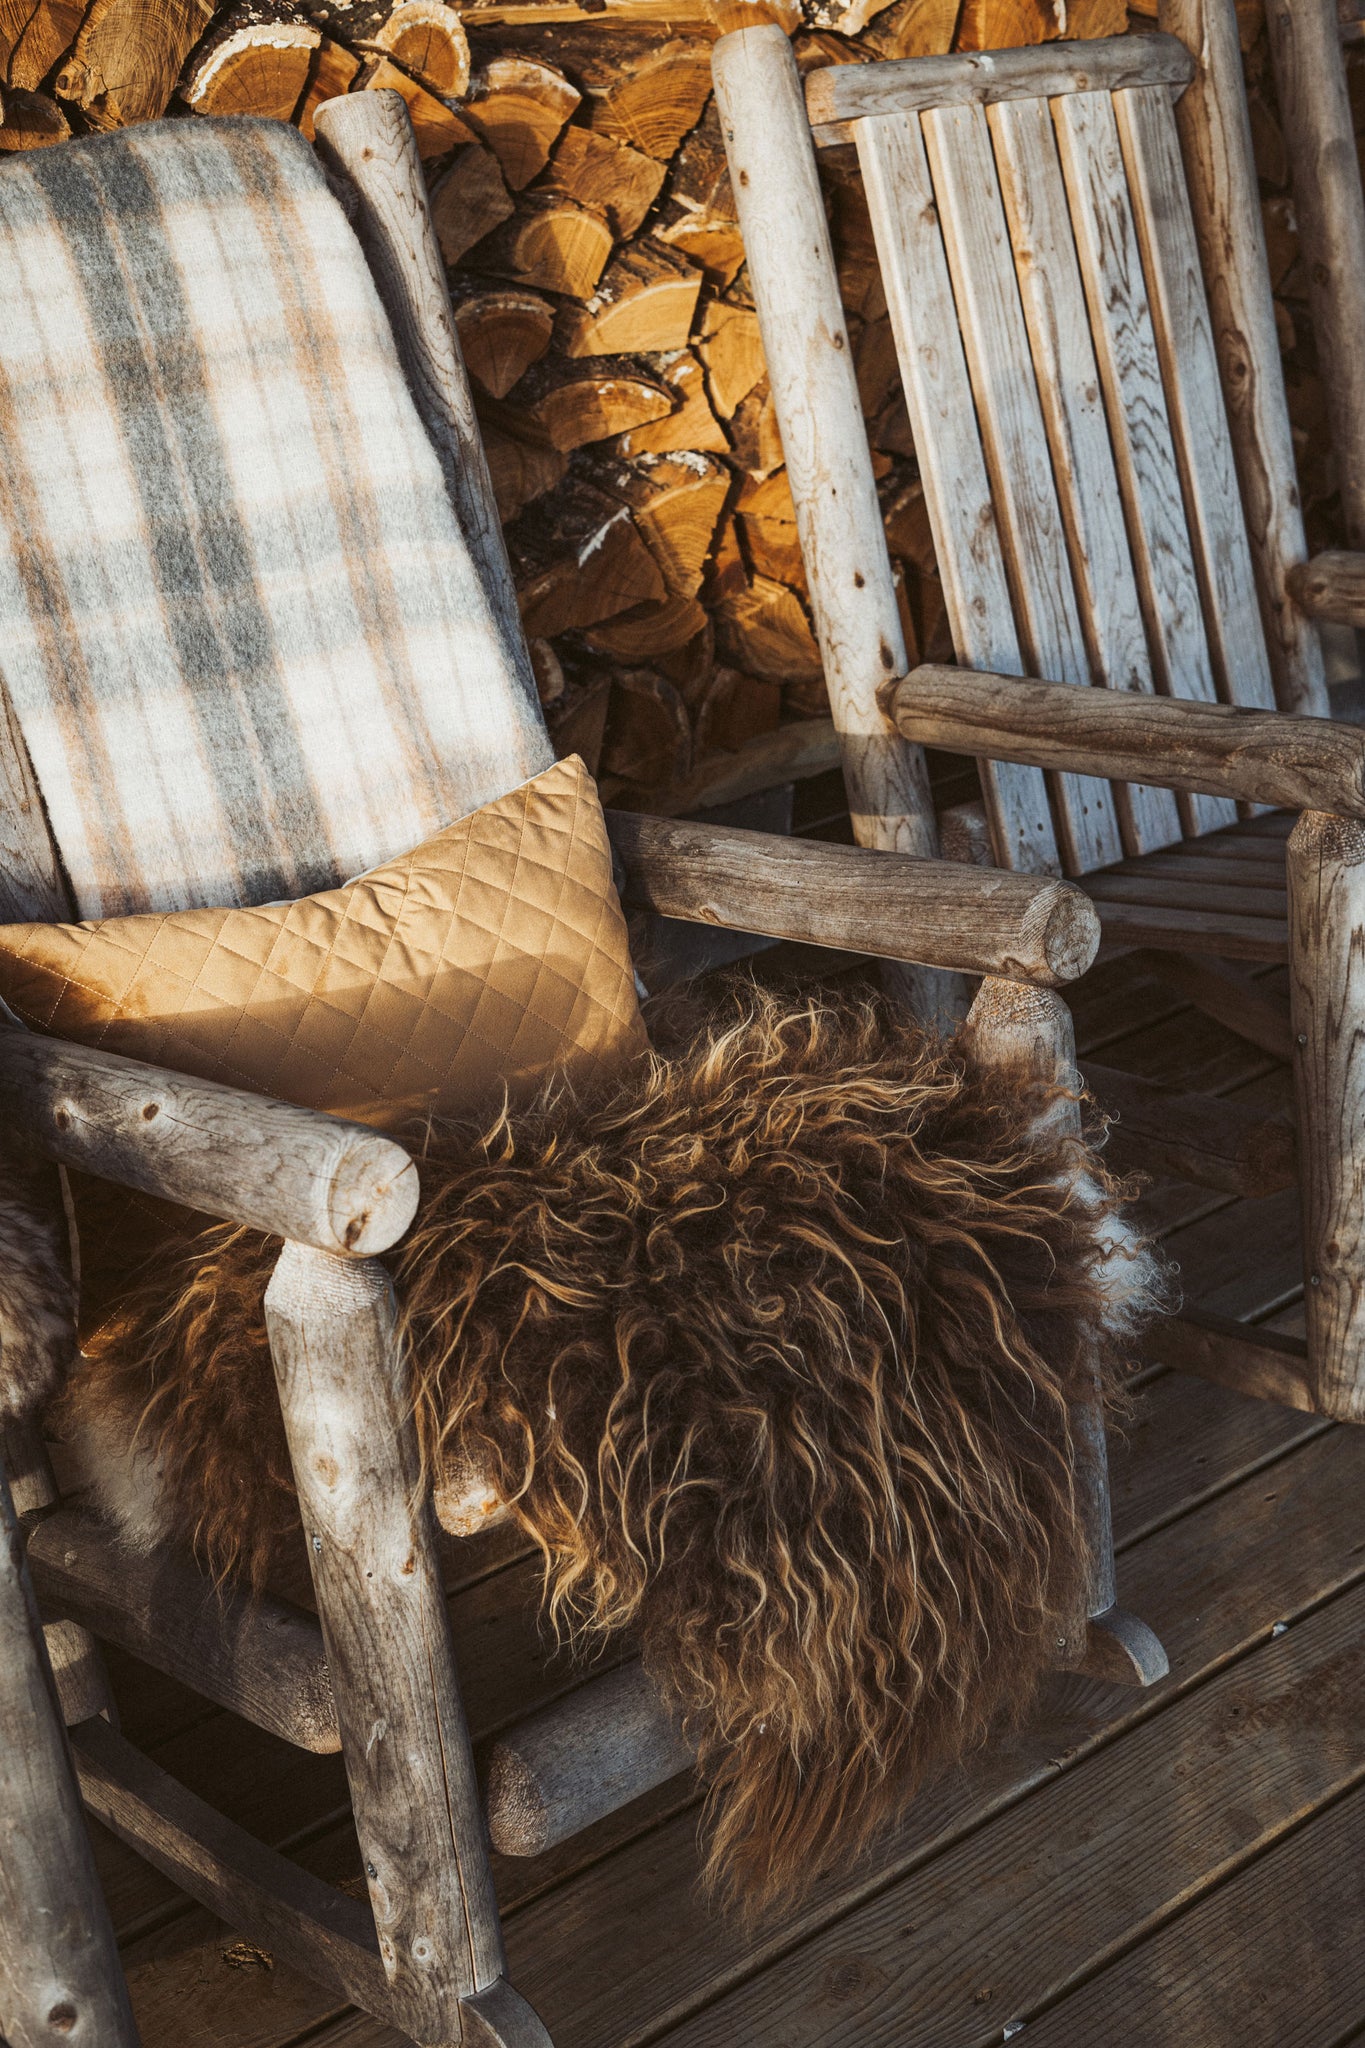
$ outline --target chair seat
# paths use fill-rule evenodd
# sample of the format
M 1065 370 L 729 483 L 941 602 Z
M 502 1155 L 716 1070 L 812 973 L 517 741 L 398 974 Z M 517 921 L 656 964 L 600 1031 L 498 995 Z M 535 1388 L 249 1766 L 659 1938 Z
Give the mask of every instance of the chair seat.
M 1077 885 L 1089 895 L 1100 915 L 1105 949 L 1145 946 L 1161 950 L 1210 952 L 1232 959 L 1273 962 L 1285 958 L 1288 950 L 1285 844 L 1297 817 L 1293 812 L 1271 812 L 1077 878 Z

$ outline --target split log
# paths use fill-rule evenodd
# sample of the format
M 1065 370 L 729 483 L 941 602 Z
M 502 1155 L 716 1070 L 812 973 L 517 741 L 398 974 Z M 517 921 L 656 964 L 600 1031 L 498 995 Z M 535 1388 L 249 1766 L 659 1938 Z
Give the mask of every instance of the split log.
M 702 323 L 698 351 L 707 370 L 709 391 L 718 416 L 729 420 L 744 400 L 766 374 L 766 365 L 756 313 L 749 307 L 714 300 L 707 308 Z
M 687 346 L 703 275 L 666 248 L 648 239 L 625 246 L 602 276 L 600 267 L 591 290 L 572 294 L 589 301 L 585 306 L 565 308 L 557 324 L 556 340 L 566 354 L 573 357 L 634 352 L 663 352 Z
M 36 91 L 73 46 L 87 10 L 83 0 L 5 0 L 0 7 L 0 84 L 21 91 Z
M 596 132 L 628 144 L 659 160 L 670 160 L 685 135 L 696 126 L 711 92 L 711 41 L 681 38 L 647 47 L 638 57 L 623 51 L 604 50 L 602 65 L 584 75 L 592 99 L 591 126 Z
M 1252 1199 L 1260 1199 L 1295 1183 L 1295 1131 L 1291 1119 L 1216 1097 L 1177 1091 L 1142 1077 L 1087 1061 L 1082 1075 L 1102 1110 L 1113 1119 L 1106 1149 L 1121 1172 L 1136 1170 L 1166 1175 Z
M 539 700 L 542 708 L 558 703 L 566 694 L 566 681 L 563 667 L 551 641 L 544 639 L 536 639 L 528 642 L 528 649 Z
M 698 761 L 686 782 L 663 794 L 651 793 L 648 808 L 652 814 L 671 817 L 735 802 L 781 784 L 832 772 L 840 762 L 838 739 L 832 720 L 827 718 L 790 721 L 745 743 L 733 753 L 719 753 Z
M 612 690 L 601 757 L 601 773 L 640 788 L 667 787 L 684 779 L 690 770 L 692 751 L 691 723 L 679 694 L 665 678 L 651 669 L 617 671 L 612 677 Z
M 864 32 L 860 47 L 875 56 L 891 61 L 934 54 L 946 54 L 952 47 L 960 11 L 960 0 L 893 0 L 893 4 L 873 19 L 870 28 Z
M 650 366 L 675 395 L 675 409 L 671 416 L 622 435 L 612 449 L 621 458 L 686 451 L 728 454 L 729 442 L 709 403 L 703 369 L 697 357 L 689 349 L 647 356 Z
M 494 1849 L 508 1856 L 538 1855 L 691 1766 L 693 1759 L 677 1722 L 638 1663 L 595 1678 L 500 1736 L 490 1750 L 486 1771 L 489 1826 Z
M 448 170 L 431 190 L 431 214 L 444 260 L 453 265 L 514 213 L 515 203 L 508 192 L 495 156 L 479 144 L 462 149 Z
M 35 91 L 5 89 L 0 95 L 0 151 L 17 151 L 48 146 L 69 139 L 71 132 L 70 125 L 60 106 L 46 94 Z
M 185 100 L 197 113 L 210 116 L 255 115 L 291 121 L 307 90 L 314 61 L 323 40 L 320 30 L 308 21 L 252 18 L 260 11 L 252 9 L 245 20 L 233 15 L 203 48 L 183 86 Z
M 693 600 L 701 586 L 704 568 L 730 486 L 729 472 L 713 458 L 694 453 L 641 458 L 633 465 L 604 455 L 590 458 L 584 471 L 595 485 L 630 508 L 636 525 L 658 563 L 668 592 L 676 599 Z
M 722 666 L 714 670 L 693 713 L 694 756 L 699 759 L 717 751 L 735 751 L 757 737 L 776 730 L 781 720 L 781 685 Z
M 55 85 L 59 96 L 77 103 L 91 128 L 110 129 L 159 118 L 167 108 L 188 55 L 209 24 L 213 11 L 211 0 L 94 0 Z
M 522 423 L 518 430 L 540 433 L 552 447 L 564 452 L 613 437 L 671 414 L 675 400 L 673 392 L 633 357 L 599 358 L 575 361 L 556 356 L 542 359 L 527 372 L 506 415 Z
M 597 775 L 611 691 L 610 675 L 602 674 L 588 680 L 578 680 L 567 685 L 565 694 L 547 715 L 547 723 L 557 756 L 562 759 L 574 754 L 581 757 L 591 774 Z
M 362 75 L 361 86 L 367 91 L 396 90 L 406 103 L 420 155 L 424 160 L 442 155 L 472 139 L 470 127 L 439 98 L 402 71 L 385 56 L 369 64 Z
M 729 424 L 730 444 L 735 463 L 751 477 L 761 479 L 781 468 L 785 461 L 777 405 L 767 376 L 740 403 Z
M 477 261 L 479 269 L 551 292 L 582 300 L 591 299 L 612 252 L 613 238 L 608 224 L 602 215 L 552 193 L 523 193 L 514 214 L 478 246 Z
M 361 69 L 361 61 L 355 54 L 340 44 L 324 36 L 313 56 L 304 95 L 294 116 L 305 140 L 315 141 L 315 119 L 320 108 L 333 98 L 343 96 L 350 91 Z
M 453 313 L 462 353 L 471 377 L 494 399 L 502 399 L 548 348 L 553 326 L 553 310 L 544 298 L 524 288 L 487 286 L 469 279 L 455 279 L 452 288 Z
M 463 110 L 470 125 L 497 157 L 507 184 L 514 190 L 520 190 L 545 169 L 554 145 L 580 101 L 580 93 L 556 66 L 525 54 L 509 53 L 495 57 L 473 74 Z
M 505 525 L 513 521 L 523 509 L 561 483 L 567 472 L 569 456 L 540 441 L 504 432 L 484 418 L 481 422 L 485 450 L 499 519 Z
M 824 673 L 814 633 L 796 592 L 763 576 L 756 576 L 744 591 L 721 599 L 715 614 L 718 644 L 725 658 L 739 668 L 800 691 L 803 708 L 822 709 Z
M 857 338 L 854 354 L 855 368 L 859 393 L 865 416 L 876 419 L 887 413 L 902 394 L 901 376 L 890 317 L 866 323 Z
M 524 512 L 507 533 L 524 629 L 531 637 L 551 637 L 574 628 L 588 628 L 642 603 L 659 600 L 666 594 L 663 579 L 654 558 L 634 525 L 629 510 L 582 479 L 570 476 L 562 487 Z
M 604 215 L 617 238 L 631 237 L 639 230 L 663 183 L 665 168 L 644 153 L 583 127 L 569 126 L 564 130 L 538 188 L 560 193 Z
M 743 265 L 744 254 L 718 113 L 713 99 L 699 124 L 685 140 L 672 162 L 665 211 L 655 231 L 658 238 L 705 272 L 709 282 L 725 290 Z
M 656 657 L 690 645 L 708 629 L 708 614 L 695 598 L 670 595 L 657 602 L 645 604 L 592 628 L 584 636 L 590 648 L 626 665 L 642 665 Z
M 470 55 L 468 41 L 458 12 L 442 0 L 401 0 L 372 38 L 360 45 L 383 52 L 433 94 L 446 99 L 463 97 L 470 84 Z

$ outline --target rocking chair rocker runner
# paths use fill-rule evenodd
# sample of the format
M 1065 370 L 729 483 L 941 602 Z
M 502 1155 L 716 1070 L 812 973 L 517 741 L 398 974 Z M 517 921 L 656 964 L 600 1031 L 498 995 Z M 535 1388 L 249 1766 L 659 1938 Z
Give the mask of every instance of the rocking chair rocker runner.
M 394 796 L 450 820 L 551 763 L 407 116 L 399 96 L 380 91 L 331 102 L 316 119 L 332 171 L 348 186 L 368 270 L 302 143 L 276 124 L 168 124 L 53 152 L 41 177 L 14 166 L 0 192 L 0 240 L 42 253 L 46 178 L 61 184 L 63 286 L 117 344 L 130 335 L 117 263 L 91 224 L 124 206 L 153 244 L 162 369 L 174 379 L 235 306 L 221 282 L 230 253 L 241 290 L 272 292 L 268 332 L 305 348 L 305 366 L 257 363 L 235 329 L 213 370 L 249 383 L 195 412 L 200 387 L 106 391 L 83 354 L 55 399 L 41 301 L 10 292 L 0 327 L 0 371 L 13 392 L 28 375 L 48 407 L 80 403 L 85 431 L 49 437 L 43 456 L 66 466 L 40 508 L 58 534 L 49 559 L 76 565 L 52 598 L 102 598 L 86 575 L 84 506 L 128 473 L 104 412 L 117 398 L 144 465 L 127 500 L 153 509 L 156 530 L 120 529 L 115 561 L 149 608 L 103 607 L 115 645 L 82 641 L 80 606 L 64 616 L 79 662 L 27 669 L 27 710 L 0 723 L 7 802 L 1 879 L 7 916 L 53 920 L 116 907 L 202 903 L 236 861 L 239 901 L 277 898 L 280 872 L 324 887 L 391 852 L 394 823 L 361 802 L 395 734 L 446 733 L 444 748 L 413 744 Z M 7 1428 L 3 1455 L 47 1623 L 45 1653 L 17 1546 L 0 1576 L 5 1918 L 0 1980 L 6 2037 L 28 2048 L 59 2026 L 117 2048 L 136 2040 L 88 1859 L 66 1848 L 79 1816 L 43 1669 L 49 1652 L 89 1809 L 194 1896 L 275 1953 L 431 2048 L 545 2048 L 545 2028 L 509 1985 L 428 1502 L 416 1499 L 417 1453 L 383 1252 L 404 1234 L 416 1206 L 416 1169 L 402 1148 L 371 1129 L 8 1027 L 0 1033 L 0 1092 L 10 1193 L 50 1242 L 62 1211 L 55 1162 L 287 1238 L 266 1302 L 282 1407 L 308 1526 L 319 1622 L 277 1600 L 214 1599 L 186 1558 L 135 1559 L 80 1507 L 63 1505 L 31 1421 Z M 988 976 L 970 1023 L 977 1055 L 1050 1082 L 1070 1071 L 1069 1019 L 1051 987 L 1085 969 L 1099 939 L 1094 911 L 1069 883 L 906 859 L 930 848 L 891 822 L 876 853 L 623 816 L 612 822 L 630 899 L 662 913 Z M 160 569 L 182 531 L 163 511 L 187 485 L 205 547 L 229 549 L 232 462 L 268 473 L 270 405 L 314 405 L 311 445 L 357 449 L 389 482 L 367 506 L 346 467 L 315 464 L 333 517 L 361 540 L 356 603 L 428 545 L 442 568 L 409 607 L 377 605 L 359 674 L 389 679 L 383 719 L 338 754 L 334 703 L 291 721 L 241 683 L 239 616 L 219 602 L 251 552 L 209 563 L 191 663 L 151 632 Z M 368 1906 L 317 1881 L 181 1788 L 118 1734 L 90 1630 L 191 1681 L 201 1693 L 310 1749 L 343 1751 L 372 1896 Z M 532 1848 L 545 1847 L 680 1768 L 678 1739 L 636 1670 L 597 1680 L 500 1738 L 517 1783 L 540 1801 Z M 1099 1407 L 1081 1420 L 1094 1581 L 1058 1652 L 1063 1660 L 1150 1679 L 1165 1667 L 1151 1635 L 1115 1608 Z M 170 787 L 146 809 L 157 732 L 179 724 L 189 759 L 211 719 L 215 790 L 256 789 L 249 816 Z M 851 772 L 862 811 L 903 810 L 919 756 L 882 722 L 868 725 L 867 773 Z M 272 672 L 304 703 L 339 613 L 289 614 Z M 116 747 L 109 735 L 143 692 L 147 747 Z M 374 537 L 386 492 L 400 505 L 400 545 L 385 558 Z M 202 430 L 215 467 L 177 462 L 176 436 Z M 26 546 L 41 521 L 11 490 L 3 514 Z M 258 260 L 222 244 L 226 190 L 240 242 L 264 235 Z M 262 516 L 292 535 L 288 482 Z M 399 694 L 406 632 L 430 635 Z M 329 346 L 328 299 L 350 323 L 346 347 Z M 176 557 L 175 603 L 199 570 Z M 58 1882 L 70 1908 L 58 1925 L 47 1908 Z M 105 250 L 83 275 L 72 248 Z M 119 685 L 102 705 L 91 675 Z M 15 1844 L 43 1867 L 32 1883 Z
M 1360 931 L 1365 922 L 1365 735 L 1331 723 L 1313 615 L 1365 618 L 1337 558 L 1307 564 L 1231 0 L 1162 0 L 1162 34 L 819 69 L 802 85 L 783 30 L 762 18 L 721 38 L 713 55 L 717 94 L 833 707 L 861 837 L 879 844 L 890 808 L 869 795 L 893 736 L 977 756 L 995 860 L 1008 870 L 1073 874 L 1095 903 L 1110 947 L 1162 949 L 1227 1007 L 1236 981 L 1204 956 L 1290 963 L 1307 1322 L 1307 1344 L 1192 1315 L 1154 1327 L 1155 1355 L 1237 1386 L 1342 1419 L 1365 1420 L 1365 1176 L 1361 1168 Z M 907 664 L 818 179 L 818 150 L 862 171 L 959 668 Z M 936 828 L 922 779 L 901 767 L 899 842 L 931 852 Z M 1158 1166 L 1193 1153 L 1186 1109 L 1163 1134 L 1152 1101 L 1134 1102 Z M 1210 1143 L 1215 1186 L 1241 1185 L 1226 1163 L 1248 1140 L 1229 1128 L 1227 1146 Z M 1269 1144 L 1287 1166 L 1282 1131 Z

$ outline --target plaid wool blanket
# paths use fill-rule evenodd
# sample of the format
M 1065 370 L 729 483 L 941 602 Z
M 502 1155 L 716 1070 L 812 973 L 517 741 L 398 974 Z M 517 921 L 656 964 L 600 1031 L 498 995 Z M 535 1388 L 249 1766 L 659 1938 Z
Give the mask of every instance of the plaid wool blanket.
M 507 730 L 518 686 L 399 365 L 391 333 L 359 245 L 307 144 L 280 122 L 177 120 L 7 159 L 0 171 L 0 665 L 81 917 L 274 900 L 322 889 L 415 845 L 509 785 L 479 760 L 475 734 Z M 529 739 L 520 781 L 547 764 Z

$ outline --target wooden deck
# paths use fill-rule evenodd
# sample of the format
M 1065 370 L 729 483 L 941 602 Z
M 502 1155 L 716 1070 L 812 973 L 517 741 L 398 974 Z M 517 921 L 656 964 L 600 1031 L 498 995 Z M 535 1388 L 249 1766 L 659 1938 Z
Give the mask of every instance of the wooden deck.
M 748 1940 L 707 1916 L 693 1896 L 695 1801 L 681 1780 L 539 1862 L 498 1866 L 512 1976 L 565 2048 L 984 2048 L 1025 2028 L 1028 2048 L 1084 2048 L 1123 2041 L 1164 2048 L 1332 2048 L 1365 2034 L 1365 1434 L 1254 1402 L 1157 1368 L 1144 1379 L 1136 1424 L 1114 1458 L 1121 1598 L 1160 1630 L 1172 1677 L 1148 1695 L 1057 1679 L 1031 1726 L 981 1756 L 970 1776 L 933 1787 L 866 1865 L 825 1873 L 800 1916 Z M 398 2035 L 327 1997 L 194 1907 L 130 1853 L 102 1837 L 101 1862 L 148 2048 L 402 2048 Z M 300 1755 L 123 1660 L 115 1668 L 127 1729 L 198 1790 L 318 1871 L 361 1888 L 339 1761 Z M 1111 1065 L 1261 1103 L 1284 1099 L 1286 1071 L 1118 963 L 1093 973 L 1076 1002 L 1079 1045 Z M 1149 1203 L 1194 1299 L 1225 1313 L 1295 1329 L 1299 1314 L 1294 1205 L 1286 1196 L 1248 1205 L 1173 1184 L 1153 1190 Z M 524 1626 L 534 1572 L 505 1549 L 479 1552 L 454 1601 L 470 1718 L 480 1734 L 569 1682 Z

